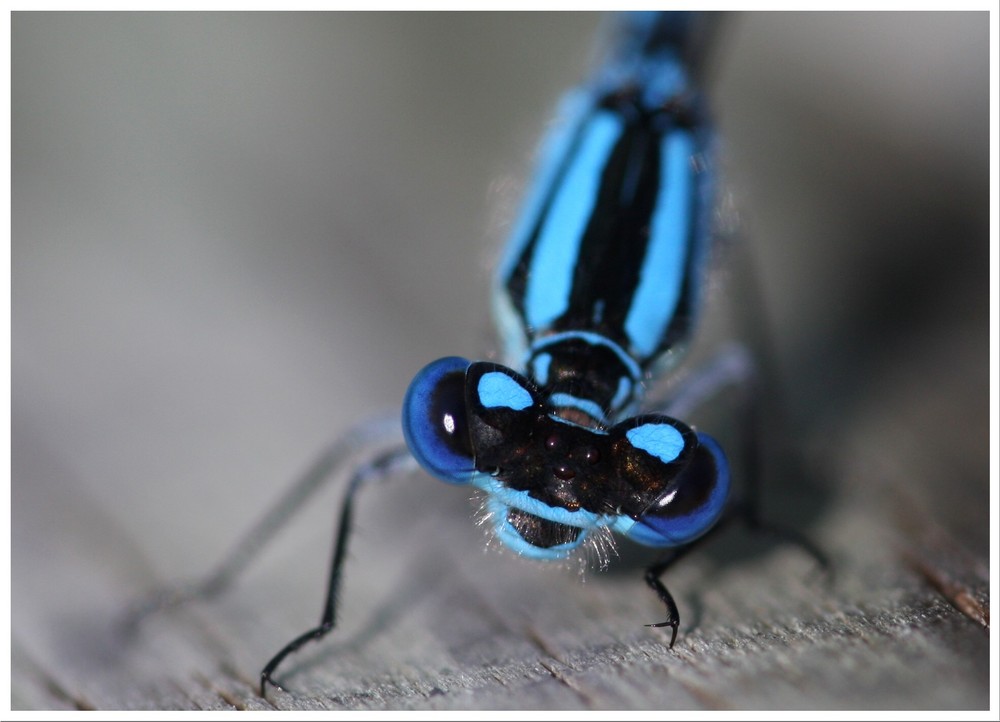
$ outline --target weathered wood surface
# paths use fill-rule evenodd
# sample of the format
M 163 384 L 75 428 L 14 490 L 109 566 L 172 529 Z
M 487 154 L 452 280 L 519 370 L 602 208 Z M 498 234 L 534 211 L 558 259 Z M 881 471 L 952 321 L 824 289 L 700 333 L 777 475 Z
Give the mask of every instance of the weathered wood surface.
M 512 183 L 524 171 L 531 146 L 558 93 L 582 74 L 596 19 L 591 16 L 15 15 L 13 18 L 12 709 L 988 709 L 991 491 L 988 470 L 987 15 L 754 15 L 733 18 L 713 78 L 713 101 L 725 136 L 729 170 L 765 282 L 791 426 L 783 445 L 801 453 L 802 467 L 771 468 L 765 505 L 772 517 L 803 529 L 830 552 L 837 576 L 825 585 L 803 553 L 730 530 L 668 573 L 683 616 L 677 646 L 643 624 L 661 618 L 631 548 L 605 573 L 546 568 L 483 549 L 464 494 L 419 476 L 371 490 L 361 501 L 337 634 L 287 662 L 280 676 L 290 691 L 263 701 L 253 691 L 261 663 L 319 613 L 338 490 L 328 489 L 228 594 L 152 618 L 131 638 L 114 626 L 126 604 L 152 587 L 205 572 L 325 444 L 360 416 L 396 406 L 411 372 L 433 356 L 487 349 L 485 272 Z

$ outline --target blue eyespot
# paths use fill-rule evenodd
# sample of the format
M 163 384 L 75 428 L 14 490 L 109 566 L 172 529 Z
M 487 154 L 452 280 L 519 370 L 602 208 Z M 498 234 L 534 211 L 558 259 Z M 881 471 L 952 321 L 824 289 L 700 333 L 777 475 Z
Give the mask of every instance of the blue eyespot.
M 489 371 L 480 376 L 476 389 L 479 402 L 484 408 L 507 408 L 518 411 L 528 408 L 534 404 L 534 399 L 529 389 L 506 371 Z
M 729 494 L 730 478 L 728 462 L 723 451 L 715 439 L 705 433 L 697 433 L 698 445 L 693 454 L 690 462 L 677 478 L 637 521 L 628 532 L 629 538 L 644 545 L 658 547 L 669 547 L 687 544 L 708 531 L 717 521 L 723 512 Z
M 466 372 L 471 362 L 461 357 L 446 357 L 426 365 L 413 379 L 405 396 L 402 409 L 402 424 L 405 440 L 412 454 L 424 469 L 445 482 L 456 484 L 468 483 L 476 472 L 474 454 L 469 436 L 466 407 Z
M 686 447 L 686 442 L 682 433 L 675 424 L 667 423 L 665 419 L 662 423 L 651 422 L 642 424 L 627 431 L 625 435 L 633 447 L 643 450 L 667 464 L 672 462 L 679 458 Z

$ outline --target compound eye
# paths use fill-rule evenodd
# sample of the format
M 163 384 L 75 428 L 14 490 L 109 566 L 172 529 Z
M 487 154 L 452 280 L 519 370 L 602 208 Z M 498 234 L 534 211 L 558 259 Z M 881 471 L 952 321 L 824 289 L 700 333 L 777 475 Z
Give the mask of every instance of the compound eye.
M 424 469 L 441 480 L 455 484 L 468 483 L 476 471 L 467 420 L 466 399 L 466 373 L 471 361 L 458 357 L 446 357 L 430 363 L 421 370 L 410 384 L 403 403 L 402 423 L 405 440 L 412 454 Z
M 706 532 L 717 522 L 725 507 L 730 487 L 730 477 L 727 459 L 716 440 L 705 433 L 697 433 L 698 443 L 688 465 L 640 517 L 627 535 L 633 540 L 650 546 L 668 547 L 687 544 Z

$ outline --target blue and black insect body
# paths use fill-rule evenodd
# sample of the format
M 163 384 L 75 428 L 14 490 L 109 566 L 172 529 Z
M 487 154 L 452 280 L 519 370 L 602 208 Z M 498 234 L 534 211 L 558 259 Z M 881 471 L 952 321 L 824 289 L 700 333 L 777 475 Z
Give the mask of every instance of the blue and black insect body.
M 622 47 L 591 83 L 564 98 L 557 125 L 542 146 L 540 162 L 495 278 L 494 306 L 508 366 L 449 357 L 431 363 L 412 381 L 403 406 L 403 428 L 410 451 L 428 472 L 450 483 L 477 487 L 487 495 L 485 504 L 497 538 L 520 556 L 543 560 L 567 559 L 594 537 L 613 532 L 654 548 L 686 546 L 715 525 L 727 504 L 731 480 L 726 457 L 716 440 L 667 415 L 638 414 L 646 380 L 675 364 L 692 334 L 710 242 L 713 203 L 712 132 L 684 60 L 690 18 L 685 13 L 636 13 L 623 17 Z
M 714 199 L 713 136 L 694 77 L 704 50 L 702 17 L 686 13 L 630 13 L 619 16 L 616 50 L 590 82 L 564 98 L 556 125 L 542 146 L 539 164 L 495 276 L 494 305 L 506 365 L 447 356 L 428 365 L 413 380 L 403 401 L 401 440 L 398 419 L 361 424 L 337 441 L 250 532 L 212 575 L 193 587 L 155 596 L 135 618 L 192 597 L 210 597 L 227 587 L 250 559 L 336 469 L 352 469 L 341 512 L 320 623 L 285 645 L 260 672 L 262 696 L 281 662 L 305 643 L 322 638 L 335 627 L 338 596 L 357 492 L 372 480 L 390 476 L 417 463 L 447 483 L 479 489 L 494 537 L 516 554 L 534 560 L 564 560 L 591 548 L 603 559 L 604 544 L 616 534 L 663 551 L 661 560 L 645 569 L 645 581 L 667 608 L 667 620 L 650 626 L 671 626 L 671 647 L 677 636 L 680 613 L 660 578 L 666 569 L 709 533 L 735 517 L 802 546 L 825 567 L 824 555 L 797 533 L 762 524 L 757 517 L 755 463 L 746 463 L 745 495 L 738 504 L 731 500 L 729 464 L 718 442 L 679 419 L 725 386 L 752 386 L 753 368 L 744 352 L 726 352 L 691 376 L 659 412 L 642 412 L 645 384 L 672 371 L 693 335 L 710 248 Z M 745 457 L 753 456 L 756 427 L 752 404 L 746 404 Z

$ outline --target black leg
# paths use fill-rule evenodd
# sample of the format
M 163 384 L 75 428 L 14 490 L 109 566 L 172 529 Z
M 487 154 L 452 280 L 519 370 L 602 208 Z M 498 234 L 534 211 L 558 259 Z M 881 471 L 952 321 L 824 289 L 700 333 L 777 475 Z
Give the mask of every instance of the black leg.
M 664 622 L 645 624 L 649 627 L 671 627 L 671 637 L 669 647 L 672 649 L 676 640 L 680 621 L 678 609 L 672 595 L 660 578 L 670 567 L 706 540 L 724 529 L 735 519 L 742 519 L 749 529 L 756 533 L 765 534 L 779 541 L 794 544 L 812 556 L 819 566 L 828 576 L 832 574 L 832 567 L 826 555 L 809 539 L 795 530 L 760 521 L 756 513 L 756 502 L 744 502 L 730 507 L 711 530 L 688 545 L 670 550 L 657 562 L 646 568 L 644 576 L 646 582 L 666 607 L 667 618 Z
M 740 513 L 739 507 L 732 506 L 728 508 L 716 524 L 709 531 L 686 546 L 674 548 L 667 551 L 664 557 L 646 569 L 644 578 L 648 586 L 655 591 L 660 601 L 664 603 L 667 609 L 667 621 L 644 625 L 650 627 L 664 627 L 668 626 L 672 628 L 670 648 L 674 646 L 679 626 L 679 613 L 673 597 L 660 578 L 666 571 L 671 566 L 707 540 L 727 527 Z
M 300 477 L 233 548 L 212 573 L 197 582 L 156 591 L 134 604 L 126 612 L 122 623 L 126 633 L 131 633 L 147 616 L 194 600 L 212 598 L 227 589 L 264 547 L 327 481 L 336 476 L 361 449 L 367 451 L 369 456 L 380 448 L 388 447 L 396 449 L 403 447 L 397 417 L 365 421 L 347 432 L 317 459 L 304 475 Z
M 662 582 L 659 577 L 672 565 L 686 554 L 693 547 L 688 546 L 672 550 L 663 558 L 646 569 L 644 577 L 648 586 L 655 591 L 660 601 L 665 604 L 667 611 L 667 620 L 662 622 L 648 624 L 644 626 L 653 627 L 671 627 L 670 649 L 674 646 L 678 631 L 680 618 L 676 604 L 670 592 Z
M 326 599 L 319 625 L 294 638 L 269 660 L 260 672 L 260 695 L 266 698 L 267 684 L 282 689 L 273 679 L 273 674 L 284 659 L 308 642 L 321 639 L 335 627 L 338 594 L 341 582 L 343 564 L 346 556 L 352 524 L 353 506 L 356 494 L 368 481 L 390 475 L 398 465 L 409 462 L 411 458 L 406 446 L 391 448 L 357 470 L 352 477 L 342 505 L 327 585 Z

